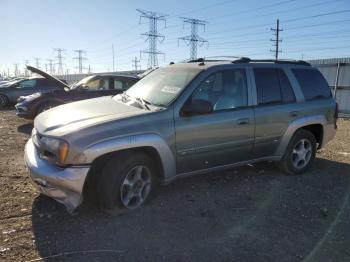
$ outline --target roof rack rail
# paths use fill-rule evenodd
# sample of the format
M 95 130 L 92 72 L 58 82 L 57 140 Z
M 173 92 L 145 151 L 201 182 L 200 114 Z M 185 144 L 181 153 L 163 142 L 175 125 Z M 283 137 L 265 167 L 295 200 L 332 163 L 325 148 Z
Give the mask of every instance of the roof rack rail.
M 256 59 L 244 58 L 240 58 L 242 59 L 238 59 L 231 62 L 234 63 L 267 63 L 286 64 L 294 64 L 298 65 L 311 66 L 311 64 L 305 61 L 301 60 L 284 60 L 266 59 Z

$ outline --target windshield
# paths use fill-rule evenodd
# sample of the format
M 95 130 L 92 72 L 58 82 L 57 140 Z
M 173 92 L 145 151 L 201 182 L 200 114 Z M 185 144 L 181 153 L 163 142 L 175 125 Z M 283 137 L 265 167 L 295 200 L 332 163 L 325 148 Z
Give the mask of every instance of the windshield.
M 126 93 L 129 96 L 142 99 L 154 105 L 159 106 L 166 106 L 170 104 L 181 92 L 188 84 L 201 70 L 197 68 L 186 68 L 166 67 L 157 69 L 146 76 L 139 81 L 130 88 Z
M 73 89 L 79 86 L 86 85 L 88 81 L 89 82 L 92 78 L 96 77 L 93 75 L 91 76 L 89 76 L 82 79 L 76 83 L 72 85 L 71 89 Z

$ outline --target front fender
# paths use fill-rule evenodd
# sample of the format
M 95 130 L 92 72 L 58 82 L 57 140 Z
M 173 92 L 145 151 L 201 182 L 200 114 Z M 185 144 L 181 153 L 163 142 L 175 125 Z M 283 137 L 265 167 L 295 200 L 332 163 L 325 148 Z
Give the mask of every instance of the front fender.
M 151 147 L 157 151 L 161 160 L 165 179 L 175 176 L 176 172 L 176 164 L 175 160 L 174 155 L 168 144 L 164 140 L 164 139 L 157 134 L 151 133 L 146 134 L 141 134 L 124 137 L 113 138 L 96 143 L 89 146 L 80 154 L 76 160 L 80 162 L 91 163 L 97 158 L 103 155 L 110 153 L 128 149 L 144 147 Z

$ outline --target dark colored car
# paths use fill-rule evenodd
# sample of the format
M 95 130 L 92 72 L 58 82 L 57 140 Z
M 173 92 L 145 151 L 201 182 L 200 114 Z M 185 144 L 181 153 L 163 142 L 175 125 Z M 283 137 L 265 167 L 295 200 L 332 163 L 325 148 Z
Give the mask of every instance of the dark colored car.
M 49 92 L 41 93 L 35 93 L 26 97 L 21 97 L 15 107 L 17 116 L 29 119 L 33 119 L 40 113 L 46 110 L 59 105 L 75 101 L 93 98 L 103 96 L 115 95 L 121 93 L 126 90 L 139 80 L 139 78 L 134 76 L 125 76 L 111 73 L 105 74 L 97 74 L 86 77 L 71 86 L 69 86 L 58 79 L 38 69 L 31 67 L 31 70 L 43 76 L 50 81 L 55 81 L 62 86 L 60 89 L 53 90 Z
M 30 78 L 17 80 L 6 83 L 0 86 L 0 108 L 2 108 L 9 104 L 15 104 L 20 96 L 27 96 L 39 92 L 44 93 L 59 89 L 60 90 L 66 86 L 65 82 L 59 81 L 53 81 L 53 80 L 41 77 L 32 77 Z M 29 69 L 33 67 L 28 66 L 28 70 Z M 35 70 L 31 72 L 36 73 Z

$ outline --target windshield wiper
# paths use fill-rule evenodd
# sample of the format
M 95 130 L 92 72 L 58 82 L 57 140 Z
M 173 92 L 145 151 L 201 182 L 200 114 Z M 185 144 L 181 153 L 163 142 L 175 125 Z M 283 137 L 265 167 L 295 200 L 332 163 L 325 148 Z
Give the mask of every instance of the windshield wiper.
M 144 99 L 139 97 L 135 97 L 135 100 L 139 102 L 142 106 L 148 110 L 151 110 L 148 105 L 150 105 L 152 104 L 148 101 L 144 100 Z

